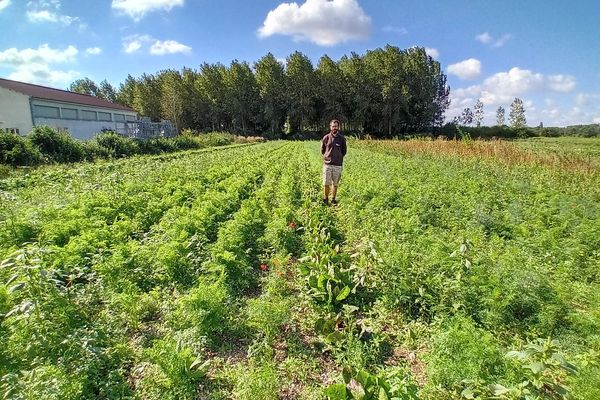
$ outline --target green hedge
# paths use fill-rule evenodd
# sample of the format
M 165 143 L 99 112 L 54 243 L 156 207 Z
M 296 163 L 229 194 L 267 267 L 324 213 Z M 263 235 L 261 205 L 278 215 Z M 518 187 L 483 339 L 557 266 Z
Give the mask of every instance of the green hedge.
M 157 154 L 184 150 L 227 145 L 239 142 L 248 142 L 253 140 L 238 137 L 229 133 L 219 132 L 196 134 L 190 131 L 186 131 L 182 134 L 173 138 L 133 139 L 125 137 L 114 132 L 104 132 L 87 141 L 81 141 L 64 132 L 59 132 L 53 128 L 46 126 L 40 126 L 34 128 L 28 135 L 22 136 L 12 133 L 0 132 L 0 164 L 12 166 L 33 166 L 48 163 L 65 163 L 108 158 L 120 158 L 140 154 Z

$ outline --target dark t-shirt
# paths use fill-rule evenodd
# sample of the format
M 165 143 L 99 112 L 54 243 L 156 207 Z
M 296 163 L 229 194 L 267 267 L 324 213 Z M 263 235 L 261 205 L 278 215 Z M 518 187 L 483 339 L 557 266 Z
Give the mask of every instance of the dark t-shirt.
M 321 152 L 323 156 L 323 160 L 325 164 L 341 166 L 343 163 L 343 158 L 346 154 L 347 150 L 346 141 L 343 135 L 339 132 L 335 136 L 330 132 L 324 136 L 321 142 Z

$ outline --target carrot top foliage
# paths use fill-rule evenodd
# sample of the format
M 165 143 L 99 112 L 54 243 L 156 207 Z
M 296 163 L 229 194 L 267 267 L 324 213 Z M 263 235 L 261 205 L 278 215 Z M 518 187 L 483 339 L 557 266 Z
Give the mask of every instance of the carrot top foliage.
M 7 398 L 132 399 L 323 399 L 529 399 L 597 399 L 600 376 L 600 274 L 600 185 L 594 153 L 575 162 L 552 161 L 552 146 L 523 150 L 520 143 L 376 142 L 351 140 L 336 207 L 320 203 L 320 156 L 317 142 L 276 142 L 74 164 L 58 164 L 10 174 L 0 181 L 0 393 Z

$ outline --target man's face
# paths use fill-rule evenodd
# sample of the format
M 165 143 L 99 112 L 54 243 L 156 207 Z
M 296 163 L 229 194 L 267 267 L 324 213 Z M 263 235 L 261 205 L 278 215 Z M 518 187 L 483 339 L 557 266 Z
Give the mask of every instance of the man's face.
M 330 128 L 331 132 L 335 134 L 336 133 L 339 131 L 339 123 L 336 121 L 334 121 L 330 123 Z

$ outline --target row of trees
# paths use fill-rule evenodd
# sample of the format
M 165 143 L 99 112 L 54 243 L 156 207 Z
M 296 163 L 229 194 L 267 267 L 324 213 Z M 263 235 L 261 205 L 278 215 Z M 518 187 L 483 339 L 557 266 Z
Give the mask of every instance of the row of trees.
M 469 107 L 465 108 L 460 116 L 455 117 L 453 123 L 455 124 L 469 126 L 473 124 L 477 127 L 480 127 L 484 117 L 484 104 L 479 98 L 473 107 L 473 112 Z M 510 127 L 517 129 L 526 127 L 527 122 L 526 121 L 525 110 L 523 102 L 520 98 L 515 98 L 511 104 L 509 116 L 509 123 Z M 497 126 L 505 126 L 506 122 L 505 109 L 501 106 L 499 106 L 496 111 L 496 122 Z
M 324 54 L 315 68 L 309 58 L 300 52 L 296 52 L 287 57 L 285 64 L 279 61 L 270 53 L 251 65 L 244 61 L 233 61 L 230 66 L 204 63 L 198 69 L 166 70 L 136 78 L 129 75 L 116 91 L 106 80 L 98 85 L 87 78 L 73 82 L 69 90 L 100 97 L 132 107 L 139 113 L 154 120 L 169 119 L 180 129 L 187 128 L 198 130 L 227 130 L 239 133 L 268 133 L 275 135 L 281 132 L 293 133 L 323 131 L 332 118 L 340 119 L 346 130 L 391 136 L 400 133 L 421 131 L 443 124 L 445 111 L 449 105 L 449 88 L 439 63 L 426 54 L 424 48 L 417 47 L 404 50 L 389 45 L 369 52 L 361 56 L 355 53 L 343 57 L 337 62 Z

